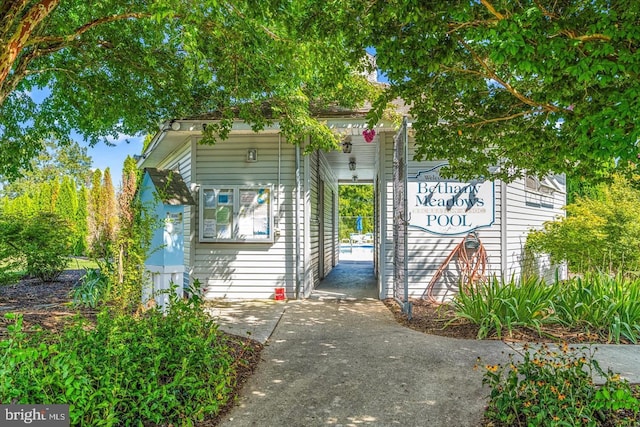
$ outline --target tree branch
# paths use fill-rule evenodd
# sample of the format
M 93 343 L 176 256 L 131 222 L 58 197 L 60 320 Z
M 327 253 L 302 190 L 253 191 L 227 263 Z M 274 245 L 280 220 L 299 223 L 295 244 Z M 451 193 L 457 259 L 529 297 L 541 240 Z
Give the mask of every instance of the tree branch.
M 0 90 L 4 83 L 18 56 L 37 27 L 57 6 L 60 0 L 41 0 L 40 2 L 31 7 L 20 21 L 15 32 L 4 46 L 0 46 Z
M 487 72 L 487 76 L 499 83 L 501 85 L 516 98 L 525 104 L 533 107 L 540 108 L 546 111 L 552 111 L 556 112 L 560 110 L 558 107 L 548 104 L 541 104 L 521 94 L 513 87 L 509 83 L 498 76 L 476 52 L 462 39 L 458 39 L 458 41 L 464 48 L 468 50 L 473 57 Z
M 103 24 L 134 18 L 135 19 L 147 18 L 151 16 L 151 14 L 140 12 L 131 12 L 122 14 L 108 16 L 97 19 L 85 24 L 78 28 L 72 33 L 68 35 L 55 37 L 51 36 L 45 37 L 35 37 L 27 42 L 27 45 L 44 44 L 60 44 L 69 43 L 91 29 Z
M 547 10 L 539 1 L 535 0 L 534 1 L 534 2 L 538 8 L 543 14 L 543 15 L 548 17 L 552 19 L 554 19 L 558 18 L 558 15 Z
M 16 89 L 22 79 L 26 76 L 29 63 L 38 56 L 36 50 L 34 49 L 21 56 L 11 75 L 8 76 L 0 87 L 0 105 L 2 105 L 9 94 Z
M 611 37 L 604 34 L 598 33 L 587 35 L 579 35 L 581 36 L 576 35 L 574 31 L 570 30 L 565 30 L 560 33 L 565 35 L 569 38 L 574 40 L 578 40 L 582 42 L 595 41 L 610 41 Z
M 15 1 L 3 1 L 0 7 L 0 15 L 2 23 L 0 30 L 0 39 L 4 39 L 9 32 L 11 27 L 19 13 L 26 7 L 28 0 L 17 0 Z
M 68 69 L 64 68 L 54 67 L 47 67 L 49 68 L 44 68 L 36 70 L 28 70 L 25 72 L 25 76 L 40 74 L 48 72 L 60 72 L 68 74 L 72 74 L 72 71 Z
M 490 26 L 494 26 L 500 21 L 497 19 L 493 19 L 489 20 L 477 20 L 469 22 L 457 23 L 459 22 L 447 24 L 450 29 L 447 33 L 448 35 L 455 33 L 460 30 L 464 28 L 471 27 Z
M 14 63 L 12 73 L 8 75 L 4 83 L 0 87 L 0 105 L 2 105 L 6 98 L 12 91 L 16 89 L 21 80 L 28 75 L 41 73 L 45 70 L 39 70 L 29 71 L 28 68 L 29 64 L 35 59 L 55 52 L 65 47 L 67 45 L 61 44 L 57 46 L 52 46 L 45 48 L 32 47 L 24 49 Z M 67 70 L 59 70 L 62 71 L 69 71 Z
M 499 20 L 505 19 L 505 15 L 504 15 L 497 11 L 491 3 L 487 0 L 481 0 L 481 2 L 489 12 L 493 15 Z

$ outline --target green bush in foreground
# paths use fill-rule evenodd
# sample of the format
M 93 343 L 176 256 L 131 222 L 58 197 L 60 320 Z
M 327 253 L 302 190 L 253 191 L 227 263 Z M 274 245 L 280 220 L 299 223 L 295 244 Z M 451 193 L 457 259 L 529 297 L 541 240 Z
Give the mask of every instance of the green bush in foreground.
M 495 333 L 499 338 L 506 334 L 510 335 L 514 327 L 522 327 L 536 330 L 541 337 L 544 326 L 555 324 L 574 330 L 584 331 L 590 334 L 597 334 L 609 342 L 619 343 L 623 340 L 636 344 L 640 339 L 640 279 L 630 279 L 621 275 L 611 276 L 604 274 L 588 274 L 581 278 L 576 278 L 565 281 L 556 281 L 548 286 L 543 280 L 530 278 L 517 282 L 513 281 L 507 282 L 495 278 L 468 288 L 456 295 L 451 304 L 458 318 L 465 319 L 479 326 L 478 338 L 482 339 Z
M 595 352 L 585 347 L 579 350 L 569 348 L 566 343 L 554 350 L 544 344 L 532 350 L 526 344 L 521 354 L 522 360 L 516 361 L 514 355 L 509 355 L 510 362 L 507 366 L 495 365 L 486 365 L 482 384 L 487 384 L 491 389 L 489 404 L 484 416 L 498 426 L 540 426 L 544 427 L 577 426 L 598 426 L 603 424 L 620 426 L 635 425 L 639 422 L 640 403 L 634 396 L 628 383 L 610 370 L 605 373 L 593 357 Z M 601 386 L 595 385 L 593 379 L 594 374 L 605 381 Z
M 28 216 L 6 215 L 0 216 L 0 254 L 3 260 L 12 260 L 8 267 L 13 271 L 25 269 L 26 274 L 36 277 L 44 281 L 51 281 L 58 277 L 64 270 L 68 264 L 72 249 L 73 228 L 71 224 L 56 214 L 43 212 Z
M 632 280 L 624 277 L 620 274 L 613 276 L 602 274 L 589 274 L 582 278 L 575 278 L 565 283 L 555 284 L 559 291 L 552 302 L 552 308 L 563 325 L 573 329 L 581 329 L 591 333 L 597 333 L 610 342 L 619 343 L 622 338 L 636 344 L 640 338 L 640 280 L 636 279 Z
M 71 424 L 99 426 L 158 424 L 189 425 L 207 415 L 217 413 L 228 401 L 235 378 L 235 365 L 227 344 L 211 319 L 202 311 L 200 298 L 186 301 L 173 297 L 171 308 L 164 314 L 157 308 L 136 316 L 126 315 L 113 315 L 105 309 L 98 316 L 94 329 L 79 319 L 59 335 L 27 333 L 23 331 L 21 318 L 14 315 L 15 323 L 9 327 L 9 338 L 0 342 L 0 401 L 4 404 L 11 402 L 18 403 L 69 404 Z

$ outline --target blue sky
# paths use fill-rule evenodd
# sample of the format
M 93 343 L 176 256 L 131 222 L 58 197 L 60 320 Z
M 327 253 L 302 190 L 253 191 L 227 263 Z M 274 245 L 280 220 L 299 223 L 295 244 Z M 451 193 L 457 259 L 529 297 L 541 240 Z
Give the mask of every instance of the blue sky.
M 123 136 L 117 140 L 108 139 L 116 146 L 108 146 L 101 142 L 92 147 L 88 146 L 85 142 L 78 140 L 81 145 L 88 148 L 88 153 L 91 157 L 93 161 L 93 167 L 103 171 L 109 166 L 114 186 L 119 189 L 121 179 L 123 162 L 128 155 L 132 156 L 137 154 L 141 154 L 143 137 L 129 138 Z
M 143 142 L 143 137 L 129 137 L 123 134 L 116 139 L 107 136 L 107 140 L 114 145 L 110 146 L 102 142 L 99 143 L 92 147 L 79 135 L 75 133 L 70 136 L 82 146 L 87 148 L 88 154 L 92 159 L 92 168 L 99 169 L 103 171 L 108 167 L 111 173 L 113 183 L 116 188 L 120 187 L 123 163 L 127 156 L 131 156 L 141 154 Z M 29 91 L 29 95 L 37 103 L 41 102 L 49 93 L 48 89 L 36 89 Z

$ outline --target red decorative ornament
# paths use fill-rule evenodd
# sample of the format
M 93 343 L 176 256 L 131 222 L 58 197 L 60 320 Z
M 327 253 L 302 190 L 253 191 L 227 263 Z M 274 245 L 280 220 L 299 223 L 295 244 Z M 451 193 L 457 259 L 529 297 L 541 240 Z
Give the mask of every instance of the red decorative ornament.
M 362 133 L 362 134 L 364 138 L 367 143 L 371 143 L 372 142 L 374 138 L 376 133 L 374 129 L 365 129 Z

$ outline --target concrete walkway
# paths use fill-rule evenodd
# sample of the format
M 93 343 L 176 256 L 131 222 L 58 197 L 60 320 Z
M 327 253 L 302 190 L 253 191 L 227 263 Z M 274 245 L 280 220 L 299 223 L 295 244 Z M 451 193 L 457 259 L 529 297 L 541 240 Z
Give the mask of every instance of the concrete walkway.
M 254 338 L 266 343 L 261 364 L 242 390 L 237 406 L 226 416 L 221 425 L 230 427 L 243 426 L 434 426 L 459 427 L 479 425 L 489 390 L 481 385 L 482 372 L 472 370 L 478 356 L 488 364 L 503 363 L 512 349 L 500 341 L 460 340 L 428 335 L 408 329 L 398 324 L 384 304 L 377 300 L 371 264 L 348 262 L 339 265 L 322 283 L 310 300 L 282 302 L 271 301 L 232 303 L 212 309 L 223 330 L 242 335 L 248 332 Z M 610 367 L 633 382 L 640 382 L 640 349 L 636 346 L 606 346 L 600 346 L 596 356 L 603 368 Z

